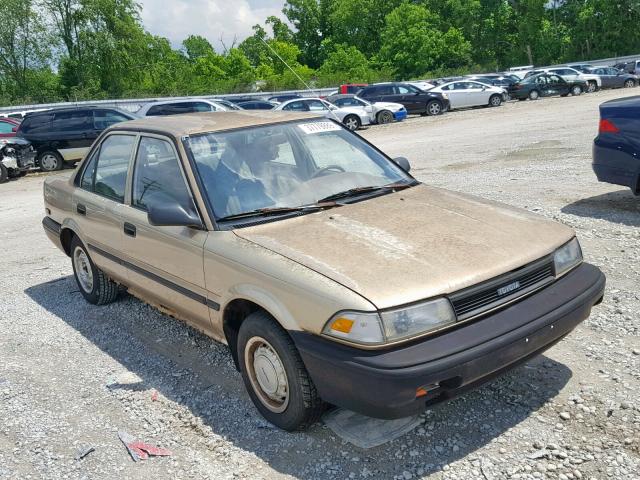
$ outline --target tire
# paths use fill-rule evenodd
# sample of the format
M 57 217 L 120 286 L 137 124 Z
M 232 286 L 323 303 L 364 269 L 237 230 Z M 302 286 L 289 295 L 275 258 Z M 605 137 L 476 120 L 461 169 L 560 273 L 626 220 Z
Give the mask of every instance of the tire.
M 571 88 L 571 92 L 572 96 L 578 96 L 582 94 L 583 93 L 583 89 L 579 85 L 575 85 Z
M 394 121 L 394 117 L 392 112 L 387 110 L 383 110 L 377 114 L 377 123 L 380 124 L 388 124 L 393 122 Z
M 349 130 L 354 131 L 356 131 L 359 127 L 360 129 L 361 123 L 360 118 L 356 115 L 348 115 L 343 119 L 343 123 Z
M 623 86 L 625 87 L 623 88 L 632 88 L 636 86 L 635 80 L 629 79 L 625 81 Z
M 501 95 L 499 95 L 495 94 L 490 97 L 489 102 L 489 106 L 494 107 L 498 107 L 502 105 L 503 99 Z
M 2 164 L 0 164 L 0 184 L 3 183 L 7 182 L 9 177 L 8 169 Z
M 538 91 L 537 90 L 533 90 L 529 93 L 528 98 L 531 100 L 538 100 L 540 97 L 540 95 Z
M 46 172 L 53 171 L 61 170 L 64 166 L 64 162 L 62 156 L 56 151 L 52 150 L 48 150 L 39 154 L 37 161 L 39 166 L 41 170 Z
M 427 115 L 432 116 L 440 115 L 441 114 L 443 109 L 442 105 L 439 101 L 435 100 L 428 102 L 426 106 L 426 111 Z
M 305 430 L 319 420 L 324 408 L 324 404 L 318 394 L 312 381 L 292 340 L 270 315 L 262 311 L 251 313 L 243 322 L 239 330 L 237 347 L 240 368 L 245 386 L 255 406 L 265 419 L 277 427 L 287 431 Z M 256 367 L 260 367 L 261 375 L 256 374 Z
M 597 91 L 598 87 L 597 88 L 597 83 L 592 81 L 589 81 L 587 84 L 587 93 L 592 93 L 596 91 Z
M 71 243 L 71 256 L 74 275 L 77 284 L 81 293 L 88 302 L 94 305 L 105 305 L 111 303 L 117 299 L 119 291 L 119 285 L 110 279 L 106 274 L 96 267 L 90 257 L 86 248 L 77 236 L 74 236 Z

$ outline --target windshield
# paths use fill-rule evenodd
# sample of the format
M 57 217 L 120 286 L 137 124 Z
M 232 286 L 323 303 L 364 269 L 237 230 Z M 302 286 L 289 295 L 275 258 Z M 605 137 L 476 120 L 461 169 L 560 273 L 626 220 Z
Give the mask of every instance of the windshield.
M 327 197 L 353 189 L 403 183 L 410 184 L 415 181 L 399 167 L 355 135 L 333 122 L 318 119 L 224 132 L 208 133 L 190 137 L 185 141 L 193 156 L 207 195 L 213 208 L 215 218 L 219 219 L 261 209 L 290 208 L 311 205 Z

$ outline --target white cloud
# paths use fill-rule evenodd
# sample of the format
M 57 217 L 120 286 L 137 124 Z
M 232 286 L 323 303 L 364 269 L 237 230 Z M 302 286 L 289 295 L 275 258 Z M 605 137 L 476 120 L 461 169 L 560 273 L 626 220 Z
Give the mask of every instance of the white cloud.
M 202 36 L 208 39 L 217 50 L 221 48 L 220 39 L 221 35 L 228 47 L 236 37 L 238 42 L 253 34 L 252 26 L 256 24 L 262 24 L 267 17 L 271 15 L 282 17 L 283 0 L 139 0 L 142 10 L 141 14 L 145 29 L 153 34 L 167 37 L 176 48 L 184 39 L 193 34 Z

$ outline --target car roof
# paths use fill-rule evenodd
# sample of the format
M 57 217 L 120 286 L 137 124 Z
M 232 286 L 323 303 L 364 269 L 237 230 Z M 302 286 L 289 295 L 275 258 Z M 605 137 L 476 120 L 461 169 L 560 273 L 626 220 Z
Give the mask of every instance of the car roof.
M 135 114 L 126 110 L 117 107 L 98 105 L 85 105 L 81 106 L 79 105 L 77 106 L 67 107 L 53 108 L 29 112 L 25 113 L 25 119 L 27 116 L 31 117 L 39 115 L 49 114 L 56 113 L 61 113 L 73 111 L 84 110 L 112 110 L 132 116 L 135 116 Z
M 318 119 L 317 115 L 300 112 L 262 111 L 243 111 L 195 113 L 165 116 L 155 116 L 132 120 L 125 123 L 118 124 L 110 128 L 110 131 L 117 130 L 160 132 L 171 135 L 177 138 L 184 136 L 210 132 L 222 131 L 255 126 L 262 126 L 304 119 Z
M 172 104 L 190 102 L 199 102 L 212 103 L 212 101 L 208 99 L 198 98 L 183 98 L 185 99 L 170 100 L 166 100 L 154 101 L 146 103 L 142 106 L 145 107 L 159 105 Z

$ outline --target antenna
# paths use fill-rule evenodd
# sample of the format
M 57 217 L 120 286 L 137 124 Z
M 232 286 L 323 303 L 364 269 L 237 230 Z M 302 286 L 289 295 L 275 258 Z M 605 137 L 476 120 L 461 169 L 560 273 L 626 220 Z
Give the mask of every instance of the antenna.
M 289 69 L 306 88 L 309 91 L 319 98 L 320 96 L 317 91 L 315 91 L 301 78 L 273 48 L 261 37 L 258 37 L 272 53 Z M 329 111 L 338 123 L 342 123 L 339 118 L 333 110 L 329 107 Z M 328 101 L 327 103 L 331 105 Z

